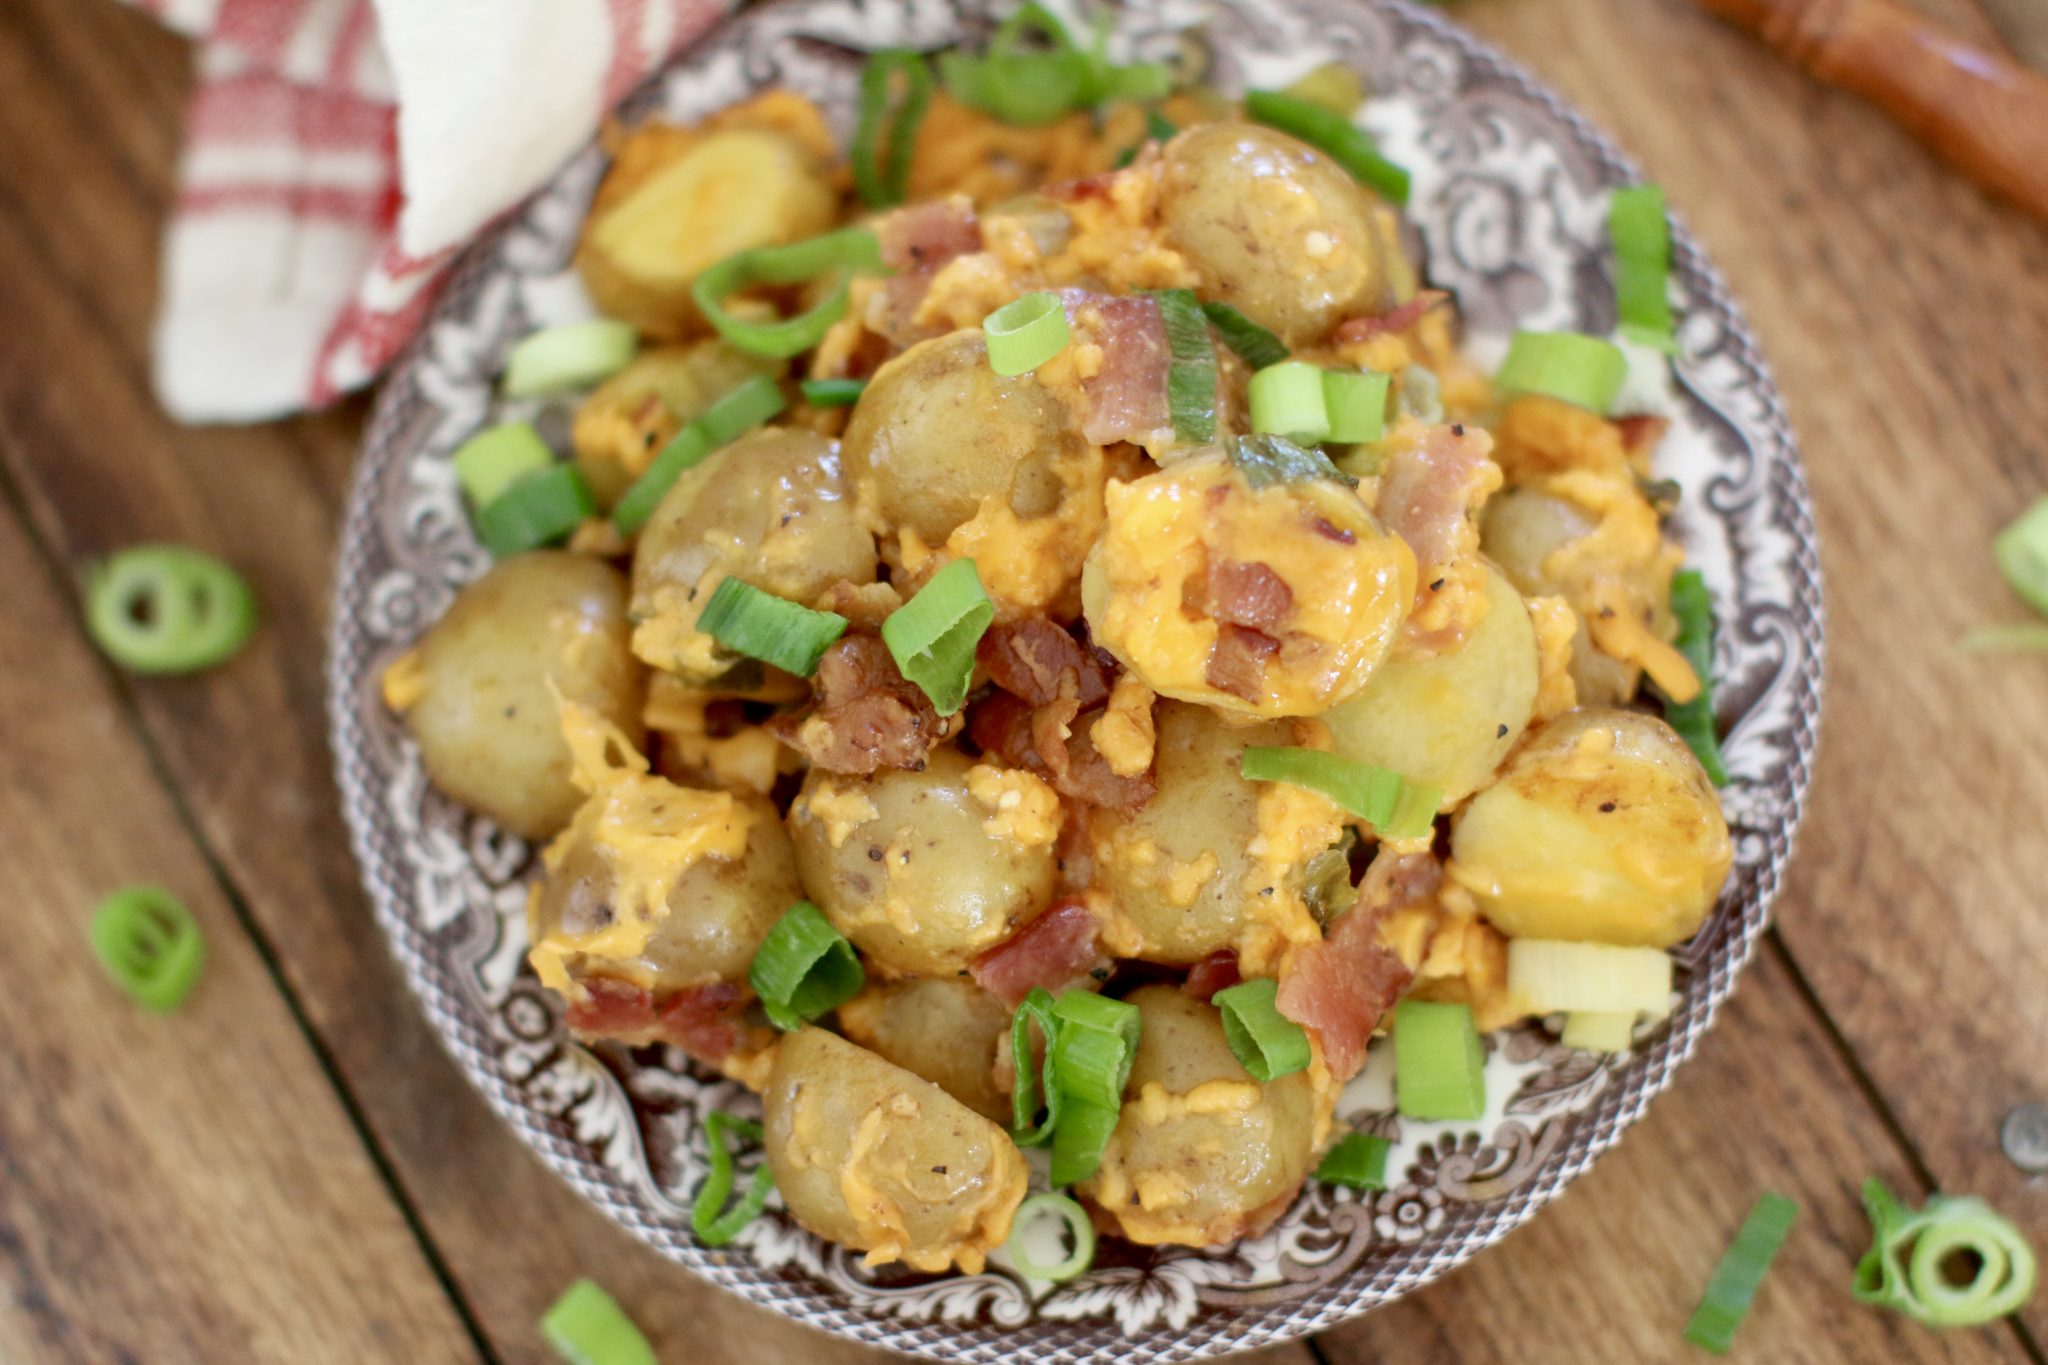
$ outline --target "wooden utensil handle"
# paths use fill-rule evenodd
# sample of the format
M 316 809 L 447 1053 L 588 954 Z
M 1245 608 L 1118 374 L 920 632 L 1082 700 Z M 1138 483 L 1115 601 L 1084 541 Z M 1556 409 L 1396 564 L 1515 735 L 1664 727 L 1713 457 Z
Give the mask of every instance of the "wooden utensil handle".
M 1871 99 L 1924 143 L 1995 192 L 2006 195 L 2043 221 L 2048 221 L 2048 79 L 2005 58 L 1962 42 L 1894 0 L 1699 0 L 1707 8 L 1754 31 L 1816 77 Z

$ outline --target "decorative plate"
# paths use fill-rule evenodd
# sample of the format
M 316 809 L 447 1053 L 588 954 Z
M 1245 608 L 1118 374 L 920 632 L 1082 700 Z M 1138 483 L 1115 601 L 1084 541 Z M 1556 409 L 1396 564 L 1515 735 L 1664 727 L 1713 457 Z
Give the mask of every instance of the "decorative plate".
M 342 533 L 333 625 L 330 708 L 340 788 L 370 897 L 415 993 L 472 1082 L 540 1156 L 612 1217 L 683 1266 L 776 1311 L 864 1342 L 955 1361 L 1177 1361 L 1249 1348 L 1324 1329 L 1429 1282 L 1525 1221 L 1620 1137 L 1693 1050 L 1760 940 L 1800 816 L 1815 745 L 1821 686 L 1821 587 L 1809 498 L 1781 404 L 1743 319 L 1694 241 L 1681 230 L 1674 246 L 1682 357 L 1640 374 L 1641 400 L 1675 419 L 1659 472 L 1682 485 L 1677 532 L 1714 591 L 1721 621 L 1717 665 L 1731 781 L 1722 798 L 1735 835 L 1735 873 L 1707 926 L 1679 952 L 1683 1001 L 1623 1059 L 1571 1052 L 1534 1025 L 1495 1038 L 1489 1063 L 1490 1113 L 1474 1124 L 1404 1124 L 1394 1115 L 1383 1065 L 1373 1065 L 1346 1091 L 1342 1111 L 1396 1141 L 1387 1191 L 1363 1194 L 1313 1183 L 1265 1236 L 1223 1248 L 1115 1256 L 1066 1286 L 1029 1282 L 997 1263 L 980 1275 L 935 1278 L 863 1269 L 857 1256 L 807 1235 L 774 1206 L 726 1250 L 704 1249 L 688 1232 L 687 1206 L 707 1164 L 698 1115 L 713 1108 L 751 1110 L 753 1097 L 663 1049 L 585 1049 L 566 1036 L 556 1004 L 523 967 L 523 906 L 532 850 L 432 791 L 415 750 L 378 700 L 378 675 L 489 561 L 473 538 L 450 465 L 456 445 L 500 412 L 492 384 L 510 344 L 551 309 L 604 157 L 592 146 L 466 258 L 381 394 Z M 1365 117 L 1390 157 L 1413 171 L 1413 218 L 1433 283 L 1456 291 L 1475 351 L 1497 350 L 1514 326 L 1608 333 L 1615 311 L 1604 238 L 1606 192 L 1637 177 L 1611 144 L 1527 75 L 1432 12 L 1398 0 L 1144 0 L 1121 7 L 1121 35 L 1135 57 L 1169 56 L 1200 26 L 1224 89 L 1281 81 L 1331 58 L 1356 66 L 1375 95 Z M 846 132 L 861 50 L 893 45 L 940 47 L 987 31 L 989 0 L 783 0 L 738 16 L 640 90 L 623 114 L 693 120 L 768 85 L 785 84 L 818 98 Z

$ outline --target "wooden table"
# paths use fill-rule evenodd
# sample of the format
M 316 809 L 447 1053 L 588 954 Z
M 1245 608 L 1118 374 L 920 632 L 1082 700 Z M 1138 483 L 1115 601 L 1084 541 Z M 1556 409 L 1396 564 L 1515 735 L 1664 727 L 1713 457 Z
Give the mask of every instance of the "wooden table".
M 8 0 L 0 10 L 0 991 L 0 1361 L 168 1363 L 546 1361 L 535 1319 L 576 1275 L 607 1284 L 673 1362 L 854 1361 L 867 1353 L 746 1306 L 658 1259 L 581 1202 L 486 1112 L 424 1025 L 372 925 L 343 836 L 324 741 L 322 661 L 331 549 L 365 405 L 251 429 L 179 429 L 151 401 L 147 348 L 188 68 L 182 44 L 105 0 Z M 1812 814 L 1772 938 L 1699 1059 L 1582 1187 L 1497 1249 L 1399 1306 L 1270 1357 L 1277 1362 L 1564 1362 L 1693 1360 L 1677 1335 L 1711 1266 L 1760 1189 L 1790 1193 L 1805 1212 L 1739 1343 L 1738 1358 L 1774 1362 L 2043 1360 L 2048 1292 L 2014 1324 L 1940 1337 L 1850 1302 L 1846 1282 L 1867 1236 L 1854 1189 L 1872 1171 L 1917 1198 L 1933 1186 L 1988 1195 L 2048 1249 L 2048 1190 L 2006 1163 L 1995 1134 L 2007 1108 L 2048 1089 L 2048 660 L 1963 657 L 1952 644 L 1968 626 L 2021 614 L 1989 562 L 1988 539 L 2048 485 L 2048 231 L 1988 201 L 1851 99 L 1819 89 L 1677 0 L 1470 0 L 1459 15 L 1550 79 L 1636 154 L 1719 258 L 1773 357 L 1809 462 L 1824 537 L 1832 649 L 1825 746 Z M 259 585 L 266 625 L 247 654 L 199 679 L 140 683 L 109 670 L 79 630 L 76 583 L 89 559 L 143 538 L 188 541 L 230 557 Z M 146 1018 L 103 983 L 83 943 L 86 912 L 110 885 L 146 877 L 177 889 L 203 921 L 212 954 L 204 986 L 176 1019 Z M 1989 41 L 1969 0 L 1942 0 L 1941 16 Z

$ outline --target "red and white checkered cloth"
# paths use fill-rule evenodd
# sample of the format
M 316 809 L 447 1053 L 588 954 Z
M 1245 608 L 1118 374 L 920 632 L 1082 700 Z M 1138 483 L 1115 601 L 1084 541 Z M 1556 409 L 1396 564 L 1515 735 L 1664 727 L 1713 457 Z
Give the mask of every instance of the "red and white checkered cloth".
M 176 214 L 167 231 L 153 374 L 160 399 L 173 415 L 187 421 L 245 421 L 318 406 L 367 383 L 392 359 L 418 325 L 448 264 L 463 241 L 532 191 L 592 135 L 605 113 L 644 76 L 727 12 L 725 0 L 128 0 L 199 42 L 196 90 L 189 115 Z

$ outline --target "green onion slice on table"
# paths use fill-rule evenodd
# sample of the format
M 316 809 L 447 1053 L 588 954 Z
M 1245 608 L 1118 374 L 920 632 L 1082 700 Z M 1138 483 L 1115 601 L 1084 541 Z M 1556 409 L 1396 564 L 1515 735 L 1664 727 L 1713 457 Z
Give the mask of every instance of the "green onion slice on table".
M 961 557 L 941 569 L 906 603 L 883 621 L 881 635 L 904 678 L 921 688 L 941 716 L 956 714 L 963 703 L 974 671 L 976 647 L 996 612 L 982 585 L 973 559 Z
M 1411 188 L 1409 172 L 1381 155 L 1370 137 L 1345 115 L 1310 100 L 1278 92 L 1254 90 L 1244 96 L 1244 110 L 1251 119 L 1310 144 L 1332 158 L 1352 176 L 1398 207 L 1407 204 Z
M 1713 699 L 1714 620 L 1711 596 L 1700 573 L 1684 569 L 1673 576 L 1670 592 L 1670 605 L 1679 625 L 1675 646 L 1689 661 L 1701 687 L 1696 697 L 1681 704 L 1664 699 L 1666 721 L 1688 745 L 1715 786 L 1725 786 L 1729 779 L 1722 756 Z
M 1192 290 L 1167 289 L 1150 291 L 1160 310 L 1171 355 L 1167 379 L 1168 408 L 1175 433 L 1183 441 L 1198 445 L 1214 440 L 1217 429 L 1216 405 L 1217 367 L 1207 317 Z
M 475 521 L 479 537 L 495 557 L 504 558 L 555 543 L 573 532 L 584 520 L 597 514 L 596 500 L 579 470 L 573 464 L 557 463 L 521 478 L 475 512 Z
M 1627 339 L 1671 353 L 1676 351 L 1674 319 L 1668 296 L 1671 250 L 1664 195 L 1657 185 L 1648 184 L 1617 190 L 1611 199 L 1608 220 L 1615 261 L 1615 281 L 1618 329 Z
M 1045 290 L 1024 295 L 990 312 L 983 321 L 983 332 L 991 369 L 1000 376 L 1013 377 L 1031 372 L 1059 354 L 1069 343 L 1070 329 L 1059 295 Z
M 183 1003 L 200 976 L 205 959 L 203 937 L 189 909 L 168 891 L 152 885 L 132 885 L 111 893 L 95 910 L 87 932 L 95 953 L 111 977 L 134 1000 L 159 1013 L 170 1013 Z
M 1316 1171 L 1316 1178 L 1322 1182 L 1369 1190 L 1386 1188 L 1386 1164 L 1393 1145 L 1388 1139 L 1376 1135 L 1353 1133 L 1345 1136 L 1331 1147 Z
M 1772 1261 L 1794 1223 L 1798 1211 L 1797 1204 L 1774 1192 L 1765 1192 L 1754 1205 L 1732 1243 L 1712 1273 L 1702 1299 L 1683 1332 L 1687 1341 L 1718 1354 L 1726 1354 L 1732 1345 L 1734 1333 L 1751 1308 L 1756 1293 Z
M 658 1365 L 655 1354 L 643 1334 L 611 1296 L 589 1278 L 574 1281 L 542 1318 L 539 1326 L 546 1342 L 569 1365 Z
M 1937 1328 L 1983 1325 L 2018 1310 L 2031 1296 L 2039 1274 L 2035 1253 L 2018 1228 L 1978 1197 L 1933 1195 L 1920 1210 L 1908 1210 L 1874 1177 L 1862 1189 L 1873 1230 L 1873 1247 L 1855 1267 L 1854 1294 L 1859 1301 L 1889 1308 Z M 1951 1277 L 1950 1270 L 1968 1268 L 1967 1277 Z
M 773 1172 L 764 1164 L 754 1170 L 747 1188 L 738 1201 L 727 1207 L 735 1181 L 735 1162 L 730 1139 L 739 1139 L 758 1145 L 764 1141 L 760 1123 L 715 1110 L 705 1116 L 704 1128 L 709 1156 L 709 1170 L 691 1209 L 692 1230 L 700 1241 L 711 1247 L 725 1247 L 762 1212 L 773 1188 Z
M 2048 612 L 2048 497 L 2044 497 L 2000 534 L 1994 542 L 1994 555 L 2002 573 L 2017 593 L 2039 611 Z
M 1318 792 L 1372 826 L 1384 839 L 1418 838 L 1430 829 L 1442 800 L 1442 790 L 1434 785 L 1410 782 L 1389 770 L 1319 750 L 1291 747 L 1250 746 L 1240 758 L 1240 774 L 1250 781 L 1282 781 Z
M 638 334 L 630 324 L 610 319 L 594 319 L 549 327 L 528 335 L 512 348 L 501 385 L 506 397 L 522 398 L 557 394 L 593 385 L 626 367 L 638 349 Z
M 1505 394 L 1532 393 L 1546 395 L 1605 416 L 1619 394 L 1627 374 L 1627 360 L 1611 342 L 1574 333 L 1548 333 L 1517 331 L 1496 377 L 1496 386 Z
M 1396 1095 L 1398 1112 L 1405 1118 L 1424 1120 L 1468 1120 L 1480 1118 L 1485 1110 L 1484 1054 L 1470 1007 L 1462 1003 L 1425 1002 L 1411 999 L 1396 1004 L 1393 1036 L 1396 1053 Z
M 852 279 L 856 273 L 884 271 L 877 237 L 867 228 L 849 227 L 793 244 L 757 248 L 734 255 L 703 271 L 691 285 L 691 295 L 701 313 L 731 345 L 749 354 L 786 359 L 816 345 L 847 309 Z M 760 286 L 788 286 L 823 281 L 822 297 L 810 308 L 791 317 L 768 321 L 744 317 L 727 309 L 727 303 L 737 293 Z
M 749 980 L 771 1022 L 781 1031 L 795 1031 L 856 995 L 865 983 L 865 974 L 853 947 L 811 902 L 799 901 L 783 914 L 764 939 L 750 966 Z
M 1097 1241 L 1088 1213 L 1071 1197 L 1048 1192 L 1024 1200 L 1015 1213 L 1008 1245 L 1011 1260 L 1019 1272 L 1031 1278 L 1060 1282 L 1079 1276 L 1091 1266 Z M 1048 1254 L 1044 1247 L 1048 1238 L 1060 1243 L 1058 1253 Z
M 100 649 L 119 666 L 138 674 L 183 674 L 218 665 L 239 651 L 257 626 L 256 598 L 246 581 L 219 559 L 184 546 L 161 544 L 132 547 L 115 554 L 90 573 L 85 594 L 86 628 Z
M 612 522 L 621 535 L 632 535 L 642 527 L 681 475 L 745 432 L 782 412 L 787 403 L 779 385 L 767 375 L 754 375 L 729 391 L 676 434 L 613 507 Z
M 871 54 L 861 74 L 857 119 L 850 154 L 857 192 L 869 208 L 885 208 L 904 203 L 917 133 L 925 115 L 935 83 L 923 56 L 907 49 L 887 49 Z M 900 76 L 902 93 L 899 99 L 893 90 Z
M 1277 982 L 1270 978 L 1256 978 L 1215 993 L 1212 1002 L 1221 1013 L 1226 1041 L 1242 1067 L 1261 1084 L 1307 1069 L 1311 1060 L 1311 1046 L 1303 1027 L 1279 1014 L 1277 1006 Z

